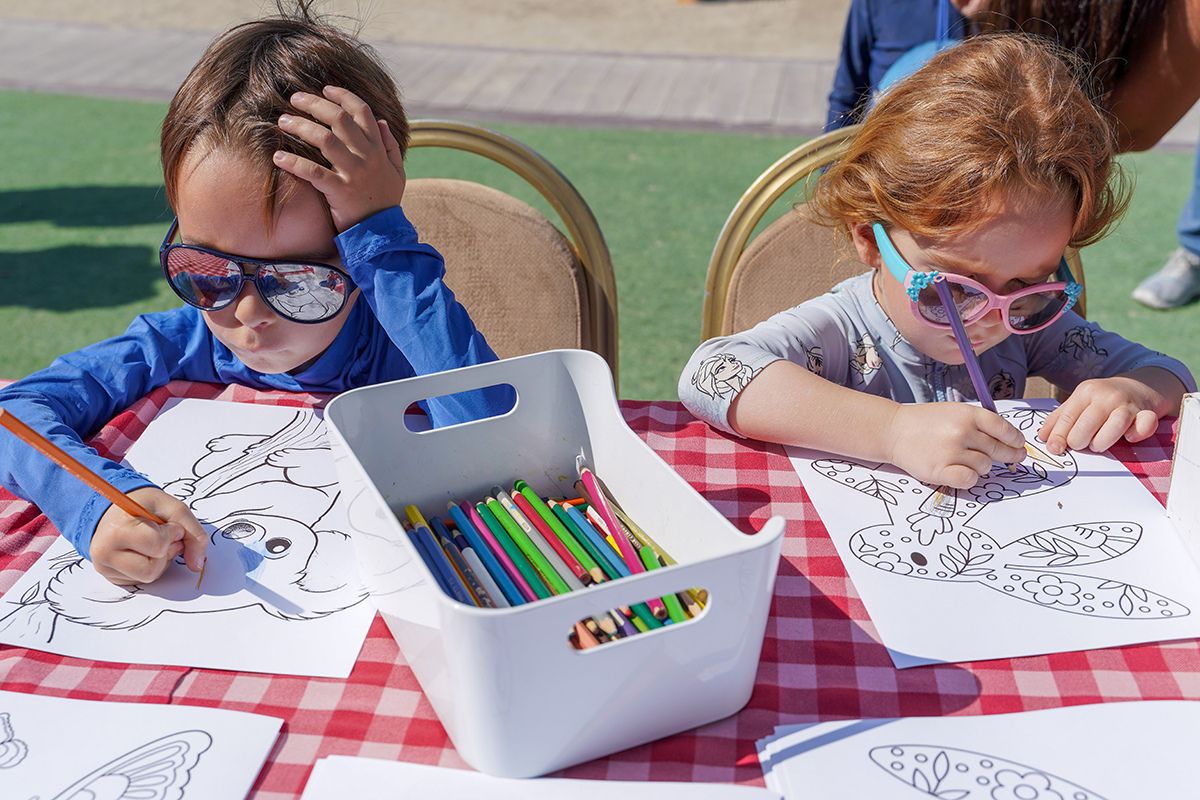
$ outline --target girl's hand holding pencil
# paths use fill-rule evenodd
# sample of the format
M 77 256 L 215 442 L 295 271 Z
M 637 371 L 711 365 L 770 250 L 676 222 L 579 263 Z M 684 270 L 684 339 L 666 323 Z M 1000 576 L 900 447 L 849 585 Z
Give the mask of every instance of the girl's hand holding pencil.
M 159 578 L 172 561 L 182 554 L 189 569 L 194 572 L 201 571 L 209 539 L 203 529 L 186 505 L 157 487 L 144 487 L 130 492 L 126 495 L 163 521 L 160 525 L 140 515 L 133 515 L 114 503 L 103 515 L 92 538 L 89 554 L 97 573 L 118 586 L 150 583 Z
M 970 488 L 997 463 L 1009 464 L 1022 462 L 1026 456 L 1024 436 L 1017 428 L 994 412 L 978 406 L 955 403 L 922 403 L 918 404 L 899 404 L 890 425 L 889 461 L 920 481 L 962 489 Z

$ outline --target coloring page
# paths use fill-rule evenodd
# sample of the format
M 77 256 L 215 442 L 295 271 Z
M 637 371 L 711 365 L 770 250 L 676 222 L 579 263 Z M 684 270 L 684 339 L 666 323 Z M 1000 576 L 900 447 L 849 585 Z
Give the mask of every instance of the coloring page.
M 1197 797 L 1193 772 L 1195 730 L 1200 729 L 1200 701 L 1140 701 L 1087 705 L 1018 713 L 971 716 L 851 720 L 776 728 L 775 734 L 757 742 L 767 785 L 790 800 L 1024 800 L 1141 800 Z
M 331 756 L 318 760 L 305 787 L 301 800 L 392 800 L 399 797 L 434 798 L 441 800 L 537 800 L 541 798 L 548 800 L 698 800 L 782 800 L 777 793 L 764 789 L 712 783 L 635 782 L 631 781 L 556 779 L 551 778 L 517 779 L 497 778 L 473 771 L 367 758 Z M 401 795 L 396 787 L 404 787 Z
M 282 721 L 272 717 L 206 708 L 130 703 L 112 703 L 53 698 L 0 691 L 0 797 L 10 800 L 199 800 L 214 798 L 229 800 L 246 797 L 274 744 Z
M 65 540 L 59 540 L 0 600 L 0 642 L 90 659 L 344 678 L 350 673 L 374 613 L 358 578 L 344 508 L 323 421 L 312 410 L 189 399 L 167 404 L 130 449 L 124 461 L 188 504 L 210 536 L 202 582 L 177 559 L 162 577 L 151 584 L 119 588 L 103 578 Z
M 1163 507 L 1118 460 L 1106 454 L 1070 451 L 1062 456 L 1052 456 L 1035 436 L 1053 403 L 1000 402 L 1001 414 L 1026 434 L 1028 458 L 1012 466 L 998 464 L 973 487 L 964 491 L 925 484 L 889 465 L 871 464 L 790 447 L 791 461 L 829 532 L 880 637 L 899 669 L 932 662 L 957 662 L 1021 656 L 1200 636 L 1200 571 L 1169 524 Z

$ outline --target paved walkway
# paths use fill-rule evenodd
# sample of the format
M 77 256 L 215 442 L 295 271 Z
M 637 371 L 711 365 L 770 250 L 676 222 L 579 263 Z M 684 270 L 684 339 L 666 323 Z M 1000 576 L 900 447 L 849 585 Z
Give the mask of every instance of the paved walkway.
M 398 78 L 410 116 L 711 130 L 756 131 L 807 135 L 821 130 L 834 69 L 833 61 L 775 57 L 603 53 L 379 42 L 376 46 Z M 214 34 L 189 30 L 159 30 L 89 24 L 7 19 L 0 29 L 0 88 L 148 99 L 168 100 Z M 1192 149 L 1200 132 L 1200 109 L 1195 109 L 1163 139 L 1162 147 Z

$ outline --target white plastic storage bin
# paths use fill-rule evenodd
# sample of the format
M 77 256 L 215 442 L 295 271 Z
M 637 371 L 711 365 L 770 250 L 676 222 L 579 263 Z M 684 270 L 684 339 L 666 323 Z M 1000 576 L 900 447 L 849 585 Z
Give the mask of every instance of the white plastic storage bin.
M 332 400 L 325 413 L 350 514 L 359 567 L 377 606 L 462 758 L 483 772 L 506 777 L 533 777 L 704 724 L 738 712 L 751 696 L 779 558 L 784 522 L 775 516 L 753 537 L 738 531 L 629 429 L 619 413 L 610 371 L 600 356 L 581 350 L 557 350 L 352 390 Z M 396 514 L 410 503 L 439 516 L 449 500 L 478 500 L 496 484 L 524 477 L 541 496 L 575 496 L 576 457 L 582 455 L 628 513 L 679 564 L 509 609 L 464 607 L 444 594 L 410 543 Z M 709 590 L 708 604 L 698 618 L 585 650 L 575 650 L 566 638 L 574 623 L 586 616 L 692 586 Z M 504 415 L 420 433 L 409 432 L 401 416 L 414 401 L 498 384 L 511 384 L 519 395 L 514 409 Z

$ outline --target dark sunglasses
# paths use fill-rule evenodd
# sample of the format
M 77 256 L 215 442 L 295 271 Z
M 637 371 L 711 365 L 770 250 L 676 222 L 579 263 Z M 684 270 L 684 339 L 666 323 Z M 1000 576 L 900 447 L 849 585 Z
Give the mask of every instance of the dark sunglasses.
M 204 311 L 216 311 L 231 305 L 241 293 L 245 281 L 252 280 L 263 301 L 280 316 L 294 322 L 309 324 L 324 322 L 334 317 L 342 310 L 353 287 L 349 274 L 335 266 L 316 262 L 248 258 L 198 246 L 172 243 L 178 231 L 177 218 L 172 223 L 160 247 L 160 263 L 171 289 L 185 302 Z

